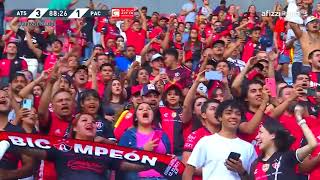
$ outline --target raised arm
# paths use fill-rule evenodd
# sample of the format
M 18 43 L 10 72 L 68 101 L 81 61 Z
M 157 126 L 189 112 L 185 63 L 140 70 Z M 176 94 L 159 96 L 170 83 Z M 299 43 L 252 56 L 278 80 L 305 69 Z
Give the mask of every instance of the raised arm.
M 26 33 L 27 44 L 28 46 L 36 56 L 38 58 L 40 58 L 42 54 L 42 50 L 34 46 L 34 43 L 33 45 L 31 34 L 30 35 L 29 31 L 25 31 Z
M 97 78 L 98 69 L 97 64 L 95 61 L 92 61 L 91 65 L 90 69 L 91 68 L 92 77 L 91 78 L 92 82 L 92 86 L 91 88 L 96 90 L 97 91 L 98 91 Z
M 170 37 L 170 31 L 169 29 L 166 33 L 165 31 L 165 36 L 161 44 L 162 49 L 164 50 L 168 48 L 169 47 Z
M 289 23 L 289 24 L 295 35 L 297 39 L 300 39 L 302 37 L 303 33 L 303 32 L 300 28 L 299 24 L 294 23 L 290 22 Z
M 304 111 L 304 109 L 302 106 L 298 105 L 295 108 L 295 115 L 298 125 L 300 126 L 306 140 L 307 140 L 307 144 L 304 146 L 298 149 L 297 148 L 296 155 L 298 160 L 302 162 L 317 146 L 317 141 L 315 137 L 304 119 L 302 119 L 302 115 Z
M 242 83 L 246 76 L 246 74 L 255 62 L 254 62 L 256 59 L 256 57 L 251 57 L 248 61 L 246 65 L 242 71 L 237 75 L 233 82 L 231 86 L 231 89 L 235 96 L 239 97 L 241 94 L 241 87 Z
M 303 89 L 300 87 L 296 87 L 298 88 L 294 88 L 293 91 L 288 99 L 287 99 L 282 103 L 275 107 L 271 112 L 270 117 L 274 118 L 275 119 L 279 118 L 287 109 L 292 101 L 296 100 L 297 97 L 301 94 L 303 94 Z
M 123 31 L 125 32 L 126 31 L 130 28 L 131 24 L 132 23 L 128 20 L 130 19 L 124 19 Z
M 231 43 L 228 47 L 227 49 L 226 47 L 225 53 L 224 51 L 223 58 L 224 58 L 226 59 L 230 57 L 233 51 L 238 48 L 242 45 L 244 44 L 245 40 L 240 38 L 234 43 Z
M 39 122 L 39 123 L 41 127 L 45 127 L 48 126 L 49 117 L 48 110 L 49 105 L 51 101 L 52 93 L 52 91 L 54 84 L 58 79 L 58 61 L 55 65 L 50 77 L 49 81 L 47 83 L 45 90 L 42 95 L 40 101 L 38 110 Z
M 35 80 L 31 82 L 20 91 L 18 95 L 22 98 L 26 98 L 29 94 L 31 94 L 34 87 L 35 86 L 37 85 L 44 80 L 47 76 L 47 72 L 43 71 L 39 77 Z
M 183 123 L 187 123 L 192 120 L 192 113 L 193 115 L 192 108 L 193 102 L 196 96 L 197 88 L 200 83 L 205 81 L 204 75 L 205 71 L 201 72 L 200 72 L 197 77 L 187 94 L 184 101 L 183 106 L 182 116 L 181 119 Z
M 147 30 L 147 20 L 143 13 L 142 14 L 141 9 L 138 9 L 138 10 L 140 14 L 142 26 L 142 30 L 143 28 L 146 32 Z
M 14 17 L 16 18 L 13 18 L 9 25 L 10 29 L 16 33 L 17 33 L 17 32 L 19 28 L 19 21 L 18 23 L 19 18 L 18 17 Z
M 100 37 L 100 42 L 103 48 L 106 49 L 106 46 L 104 38 L 105 38 L 105 33 L 100 32 L 101 36 Z

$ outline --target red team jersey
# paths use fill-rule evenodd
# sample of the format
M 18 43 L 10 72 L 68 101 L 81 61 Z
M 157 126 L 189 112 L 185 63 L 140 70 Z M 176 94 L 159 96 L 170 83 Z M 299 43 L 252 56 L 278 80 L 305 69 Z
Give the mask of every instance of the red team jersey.
M 184 151 L 192 152 L 194 148 L 200 139 L 206 136 L 212 135 L 212 133 L 205 127 L 203 127 L 191 133 L 187 138 L 184 145 Z M 200 176 L 194 176 L 193 179 L 196 180 L 200 180 L 203 178 Z
M 144 47 L 147 34 L 147 32 L 143 29 L 142 29 L 138 32 L 133 31 L 130 27 L 127 31 L 125 31 L 127 38 L 127 46 L 131 46 L 135 47 L 137 55 L 140 55 L 141 51 L 143 48 Z
M 50 112 L 49 114 L 49 118 L 51 123 L 50 128 L 48 135 L 51 136 L 56 136 L 63 137 L 65 134 L 68 128 L 70 123 L 64 120 L 58 118 L 55 114 L 55 113 Z M 53 180 L 57 179 L 57 176 L 55 168 L 54 163 L 48 161 L 44 161 L 44 163 L 42 162 L 40 166 L 39 172 L 38 176 L 39 175 L 38 179 L 41 180 Z

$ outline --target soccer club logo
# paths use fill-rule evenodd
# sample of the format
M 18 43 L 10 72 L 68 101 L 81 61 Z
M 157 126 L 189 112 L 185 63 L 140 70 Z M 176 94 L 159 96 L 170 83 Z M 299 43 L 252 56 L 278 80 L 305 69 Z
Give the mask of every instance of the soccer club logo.
M 58 142 L 58 143 L 53 145 L 55 148 L 63 152 L 68 152 L 72 150 L 72 146 L 69 145 L 67 141 L 62 141 Z
M 263 172 L 267 172 L 269 169 L 270 165 L 268 164 L 263 164 L 262 169 Z
M 103 125 L 103 123 L 101 122 L 96 122 L 97 129 L 101 129 Z
M 272 165 L 272 166 L 274 169 L 278 169 L 280 164 L 279 162 L 274 162 Z

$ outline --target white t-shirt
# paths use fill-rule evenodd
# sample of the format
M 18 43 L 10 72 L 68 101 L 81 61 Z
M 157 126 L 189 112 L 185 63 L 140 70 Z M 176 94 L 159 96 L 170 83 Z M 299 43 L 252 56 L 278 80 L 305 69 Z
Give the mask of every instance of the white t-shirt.
M 231 152 L 235 152 L 241 154 L 240 158 L 242 162 L 243 166 L 247 172 L 250 172 L 250 167 L 253 162 L 257 157 L 254 146 L 247 142 L 240 139 L 241 138 L 230 139 L 223 137 L 216 133 L 216 134 L 204 137 L 198 142 L 193 151 L 187 163 L 197 168 L 202 168 L 203 180 L 210 180 L 214 179 L 225 180 L 241 180 L 240 176 L 235 172 L 228 170 L 224 163 L 228 157 Z
M 303 60 L 303 54 L 300 42 L 301 41 L 297 40 L 293 43 L 294 49 L 294 53 L 293 62 L 302 62 Z M 292 38 L 296 37 L 293 30 L 291 29 L 289 29 L 287 33 L 286 39 L 286 43 L 287 43 L 292 40 Z M 304 32 L 306 31 L 305 27 L 300 27 L 300 29 Z

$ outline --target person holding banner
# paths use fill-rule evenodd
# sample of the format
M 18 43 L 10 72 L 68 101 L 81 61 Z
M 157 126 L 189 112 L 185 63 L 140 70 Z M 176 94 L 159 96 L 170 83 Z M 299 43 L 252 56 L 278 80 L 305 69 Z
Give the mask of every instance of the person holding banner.
M 127 130 L 121 138 L 119 144 L 120 146 L 124 146 L 134 148 L 143 149 L 143 150 L 155 152 L 163 154 L 170 154 L 170 144 L 168 135 L 161 129 L 157 129 L 153 128 L 154 113 L 150 105 L 146 103 L 140 103 L 137 107 L 133 116 L 134 122 L 134 128 Z M 128 173 L 124 172 L 120 174 L 126 174 L 125 177 L 118 177 L 118 179 L 127 180 L 134 180 L 132 179 L 141 180 L 165 180 L 160 173 L 152 169 L 140 172 L 138 174 L 134 174 L 130 172 Z
M 15 179 L 28 177 L 32 175 L 33 171 L 34 164 L 35 160 L 29 157 L 24 154 L 17 154 L 11 151 L 7 151 L 4 155 L 0 161 L 0 179 Z M 11 109 L 11 103 L 8 92 L 5 91 L 1 89 L 0 92 L 0 131 L 15 132 L 25 132 L 22 128 L 15 126 L 8 122 L 8 115 Z M 18 170 L 18 163 L 21 159 L 22 163 L 22 168 L 21 166 Z
M 314 135 L 307 124 L 305 119 L 303 119 L 303 116 L 306 112 L 305 107 L 299 104 L 295 106 L 295 116 L 297 123 L 300 127 L 306 139 L 307 144 L 293 151 L 288 150 L 295 138 L 289 134 L 291 133 L 281 125 L 279 121 L 271 119 L 266 120 L 260 127 L 258 136 L 257 137 L 259 148 L 262 152 L 261 156 L 256 160 L 251 169 L 251 176 L 256 179 L 260 179 L 268 177 L 268 179 L 281 180 L 291 179 L 292 180 L 299 179 L 295 171 L 296 165 L 303 162 L 303 161 L 317 146 L 317 141 Z
M 79 180 L 91 179 L 96 180 L 105 180 L 105 176 L 104 172 L 109 169 L 118 170 L 122 169 L 123 170 L 139 171 L 147 169 L 147 167 L 122 161 L 116 158 L 111 158 L 108 156 L 89 156 L 85 154 L 89 152 L 83 152 L 88 148 L 84 148 L 84 150 L 79 149 L 80 153 L 74 152 L 77 150 L 71 151 L 73 147 L 66 142 L 60 142 L 62 143 L 52 145 L 55 147 L 47 150 L 35 148 L 20 148 L 16 146 L 12 146 L 13 151 L 17 153 L 21 153 L 26 154 L 34 159 L 39 160 L 46 160 L 54 162 L 56 169 L 57 179 L 70 180 L 78 179 Z M 72 138 L 79 140 L 93 142 L 96 136 L 96 123 L 94 117 L 88 114 L 78 114 L 72 123 Z M 103 153 L 101 149 L 101 153 Z

